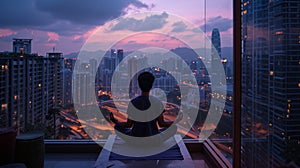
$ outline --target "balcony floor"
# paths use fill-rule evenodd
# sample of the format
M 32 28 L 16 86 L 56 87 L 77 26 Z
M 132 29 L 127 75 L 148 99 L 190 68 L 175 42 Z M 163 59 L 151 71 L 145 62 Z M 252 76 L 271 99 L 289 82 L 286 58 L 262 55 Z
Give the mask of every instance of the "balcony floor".
M 93 167 L 96 161 L 99 154 L 97 153 L 46 153 L 45 157 L 44 166 L 46 168 L 88 168 Z M 203 153 L 199 152 L 192 152 L 191 155 L 196 168 L 209 168 L 204 159 Z
M 97 159 L 98 155 L 97 153 L 46 153 L 45 158 L 44 164 L 44 168 L 86 168 L 93 167 Z

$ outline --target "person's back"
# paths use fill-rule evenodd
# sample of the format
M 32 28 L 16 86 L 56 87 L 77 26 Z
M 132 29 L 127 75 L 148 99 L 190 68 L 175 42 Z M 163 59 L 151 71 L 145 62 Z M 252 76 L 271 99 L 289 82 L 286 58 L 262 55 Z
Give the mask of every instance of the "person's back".
M 158 134 L 158 129 L 157 125 L 158 117 L 163 109 L 163 105 L 162 104 L 159 100 L 154 97 L 150 96 L 139 96 L 134 99 L 131 102 L 134 107 L 141 111 L 144 111 L 150 108 L 151 105 L 158 107 L 157 110 L 158 111 L 151 111 L 151 114 L 147 113 L 143 114 L 144 117 L 143 120 L 146 120 L 150 118 L 154 115 L 156 115 L 152 113 L 157 113 L 156 116 L 158 116 L 154 119 L 150 121 L 146 122 L 142 122 L 133 120 L 133 126 L 131 131 L 131 135 L 133 136 L 140 137 L 145 137 L 153 135 Z M 130 119 L 131 115 L 131 108 L 129 105 L 128 110 L 128 115 Z M 149 99 L 151 99 L 152 104 L 151 104 Z

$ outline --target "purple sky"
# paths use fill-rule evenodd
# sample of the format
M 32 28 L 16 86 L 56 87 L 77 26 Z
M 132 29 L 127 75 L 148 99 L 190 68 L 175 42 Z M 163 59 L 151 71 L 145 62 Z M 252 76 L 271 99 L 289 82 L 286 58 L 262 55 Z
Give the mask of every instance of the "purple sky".
M 66 54 L 79 51 L 87 38 L 97 29 L 122 15 L 147 11 L 167 12 L 167 13 L 179 16 L 195 24 L 204 31 L 204 0 L 178 0 L 174 1 L 160 0 L 95 0 L 84 1 L 64 0 L 29 0 L 25 1 L 13 0 L 2 0 L 0 8 L 0 51 L 12 51 L 12 38 L 33 38 L 32 52 L 44 55 L 55 47 L 56 51 Z M 232 0 L 207 0 L 206 9 L 206 25 L 207 35 L 211 36 L 211 30 L 216 27 L 219 28 L 221 35 L 221 43 L 222 47 L 232 46 Z M 114 26 L 113 28 L 119 31 L 125 31 L 123 26 L 128 26 L 127 29 L 131 28 L 134 32 L 145 31 L 149 31 L 163 27 L 165 23 L 165 15 L 158 15 L 149 19 L 148 23 L 154 22 L 145 28 L 139 25 L 137 21 L 133 22 L 129 19 L 124 21 L 123 25 Z M 179 23 L 173 26 L 173 30 L 180 32 L 185 28 L 183 24 Z M 104 33 L 103 40 L 108 40 Z M 136 24 L 140 26 L 131 27 Z M 139 43 L 138 38 L 135 43 Z

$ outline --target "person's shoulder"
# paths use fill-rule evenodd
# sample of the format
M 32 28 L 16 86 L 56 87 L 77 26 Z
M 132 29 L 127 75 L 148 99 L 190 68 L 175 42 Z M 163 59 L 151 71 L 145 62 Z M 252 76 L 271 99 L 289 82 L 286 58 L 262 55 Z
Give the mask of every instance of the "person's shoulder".
M 130 101 L 130 104 L 135 106 L 139 106 L 140 103 L 145 101 L 145 98 L 142 96 L 138 96 L 134 98 Z
M 132 103 L 138 101 L 142 99 L 142 96 L 138 96 L 134 98 L 130 101 Z

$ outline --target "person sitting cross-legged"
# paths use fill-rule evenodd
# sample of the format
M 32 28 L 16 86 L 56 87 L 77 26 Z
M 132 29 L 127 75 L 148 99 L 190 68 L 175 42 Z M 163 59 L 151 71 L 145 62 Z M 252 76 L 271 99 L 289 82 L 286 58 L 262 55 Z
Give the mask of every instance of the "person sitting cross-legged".
M 126 135 L 137 137 L 147 137 L 155 135 L 160 134 L 159 140 L 155 139 L 160 142 L 164 141 L 175 134 L 178 128 L 174 125 L 177 123 L 183 118 L 183 114 L 180 112 L 175 120 L 176 121 L 165 121 L 163 115 L 164 107 L 161 101 L 154 97 L 150 95 L 150 91 L 153 85 L 155 78 L 152 73 L 148 72 L 142 72 L 138 77 L 138 84 L 141 90 L 141 95 L 137 97 L 130 101 L 127 111 L 128 117 L 126 122 L 118 122 L 112 113 L 110 113 L 110 118 L 113 123 L 115 123 L 115 128 L 117 135 L 121 137 L 122 139 L 126 140 Z M 158 126 L 162 128 L 163 129 L 159 129 Z

